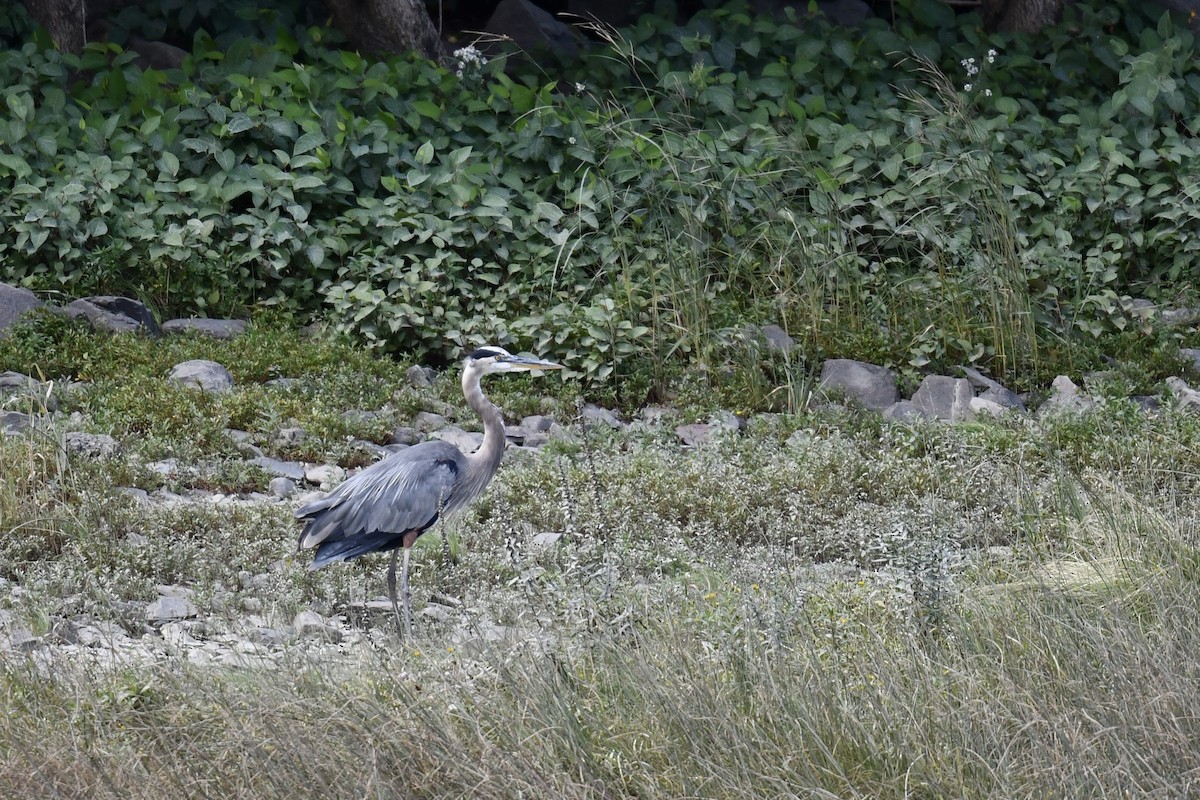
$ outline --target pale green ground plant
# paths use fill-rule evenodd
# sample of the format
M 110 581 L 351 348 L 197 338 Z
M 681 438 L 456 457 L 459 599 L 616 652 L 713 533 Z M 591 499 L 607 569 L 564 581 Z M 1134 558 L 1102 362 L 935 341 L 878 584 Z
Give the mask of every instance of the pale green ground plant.
M 388 614 L 366 615 L 349 604 L 383 593 L 382 558 L 314 572 L 292 554 L 296 531 L 287 505 L 239 508 L 200 504 L 144 509 L 113 483 L 127 468 L 68 458 L 61 469 L 35 437 L 4 438 L 4 502 L 24 519 L 62 518 L 54 548 L 22 561 L 2 609 L 48 637 L 63 618 L 106 619 L 140 630 L 120 604 L 151 599 L 161 582 L 189 585 L 212 637 L 236 631 L 252 598 L 269 624 L 283 626 L 303 607 L 344 614 L 368 635 L 360 646 L 337 649 L 288 644 L 275 671 L 195 666 L 169 655 L 149 667 L 103 668 L 69 657 L 7 652 L 0 661 L 0 795 L 104 798 L 317 795 L 331 797 L 912 797 L 1175 796 L 1195 790 L 1200 623 L 1197 550 L 1200 419 L 1171 411 L 1145 416 L 1113 402 L 1091 416 L 909 427 L 831 408 L 813 409 L 702 448 L 684 450 L 668 435 L 576 430 L 577 442 L 506 462 L 490 489 L 467 514 L 422 538 L 412 571 L 418 609 L 439 593 L 459 602 L 445 622 L 423 614 L 415 649 L 397 646 Z M 453 565 L 444 563 L 440 535 L 450 543 Z M 568 534 L 538 547 L 534 535 Z M 256 589 L 241 573 L 267 576 Z

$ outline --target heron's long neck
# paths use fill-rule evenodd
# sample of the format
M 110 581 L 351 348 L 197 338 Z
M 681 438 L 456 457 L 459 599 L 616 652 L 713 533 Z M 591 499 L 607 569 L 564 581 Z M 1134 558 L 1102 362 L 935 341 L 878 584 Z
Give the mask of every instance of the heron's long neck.
M 479 376 L 464 371 L 462 382 L 464 394 L 469 406 L 481 417 L 484 427 L 484 440 L 480 448 L 468 457 L 471 463 L 470 478 L 479 480 L 479 491 L 485 485 L 498 468 L 505 449 L 505 430 L 502 416 L 499 409 L 489 401 L 482 391 Z

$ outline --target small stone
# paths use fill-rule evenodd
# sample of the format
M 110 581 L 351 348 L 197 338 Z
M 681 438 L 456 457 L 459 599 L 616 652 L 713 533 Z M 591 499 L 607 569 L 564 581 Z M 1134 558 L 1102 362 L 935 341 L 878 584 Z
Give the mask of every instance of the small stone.
M 981 396 L 972 398 L 969 402 L 969 407 L 972 413 L 979 416 L 986 416 L 999 417 L 1010 411 L 1011 409 L 987 398 Z
M 422 432 L 428 432 L 438 430 L 446 427 L 447 421 L 445 417 L 439 414 L 423 411 L 418 413 L 414 416 L 413 423 L 413 427 Z
M 296 427 L 287 427 L 279 430 L 274 434 L 273 438 L 276 445 L 284 447 L 293 447 L 303 443 L 306 440 L 308 435 L 304 428 Z
M 389 444 L 397 444 L 406 446 L 410 446 L 423 440 L 423 436 L 416 428 L 410 427 L 397 427 L 392 433 L 389 438 Z
M 431 386 L 435 378 L 435 373 L 431 368 L 415 365 L 408 368 L 406 372 L 406 379 L 411 387 L 418 388 Z
M 304 465 L 298 462 L 284 461 L 267 457 L 252 458 L 249 463 L 258 466 L 270 475 L 288 478 L 296 482 L 303 481 L 305 476 Z
M 556 544 L 564 538 L 564 534 L 559 532 L 543 532 L 535 535 L 530 539 L 530 544 L 535 547 L 548 547 Z
M 227 392 L 234 387 L 234 380 L 230 372 L 221 364 L 207 360 L 190 360 L 174 365 L 168 376 L 168 381 L 182 387 L 217 393 Z
M 305 610 L 298 613 L 293 621 L 293 626 L 298 637 L 304 639 L 316 639 L 335 643 L 340 641 L 342 637 L 340 629 L 329 625 L 324 617 L 312 610 Z
M 27 629 L 18 627 L 10 630 L 7 637 L 8 643 L 8 649 L 11 651 L 28 653 L 45 646 L 40 637 L 37 636 Z
M 151 622 L 163 622 L 198 616 L 198 610 L 187 598 L 172 596 L 161 596 L 146 607 L 145 615 L 147 620 Z
M 723 410 L 718 410 L 711 415 L 707 423 L 716 431 L 731 432 L 735 433 L 740 431 L 743 425 L 741 419 L 735 414 L 729 411 Z
M 107 459 L 116 455 L 121 451 L 121 447 L 114 438 L 106 434 L 94 434 L 77 431 L 68 431 L 64 436 L 64 443 L 68 452 L 88 458 L 99 460 Z
M 525 417 L 521 420 L 520 427 L 530 432 L 537 433 L 547 433 L 555 421 L 551 418 L 543 415 L 530 415 Z
M 435 431 L 430 435 L 434 439 L 449 442 L 464 453 L 471 453 L 478 449 L 484 438 L 482 433 L 466 431 L 456 426 L 451 426 Z
M 29 414 L 12 411 L 0 413 L 0 429 L 5 433 L 13 434 L 21 432 L 28 429 L 33 426 L 34 417 Z
M 694 447 L 708 444 L 711 440 L 713 435 L 713 426 L 701 423 L 692 423 L 694 424 L 682 425 L 675 428 L 675 433 L 685 445 Z
M 189 318 L 187 319 L 172 319 L 163 323 L 162 330 L 164 334 L 178 334 L 186 332 L 192 332 L 220 340 L 230 340 L 245 333 L 248 329 L 249 323 L 243 320 L 227 319 Z
M 784 353 L 788 353 L 795 348 L 795 340 L 785 331 L 778 325 L 770 324 L 763 326 L 760 330 L 761 336 L 766 342 L 769 350 Z
M 296 492 L 297 486 L 295 482 L 288 478 L 280 476 L 272 479 L 269 484 L 269 491 L 272 496 L 281 499 L 285 499 L 291 496 Z
M 626 427 L 625 423 L 621 421 L 617 414 L 611 410 L 602 408 L 590 403 L 584 406 L 581 412 L 581 416 L 585 421 L 601 423 L 615 430 L 620 430 Z
M 186 627 L 178 622 L 167 622 L 161 626 L 160 632 L 164 641 L 173 647 L 180 648 L 187 646 L 199 644 Z
M 648 406 L 641 409 L 638 417 L 648 424 L 653 425 L 661 425 L 668 419 L 677 415 L 677 412 L 673 409 L 661 406 Z
M 328 464 L 309 466 L 305 471 L 305 479 L 308 483 L 320 486 L 329 486 L 336 483 L 340 483 L 345 477 L 345 470 L 339 466 Z
M 159 461 L 150 462 L 145 465 L 148 470 L 167 477 L 178 470 L 178 459 L 174 458 L 169 458 Z

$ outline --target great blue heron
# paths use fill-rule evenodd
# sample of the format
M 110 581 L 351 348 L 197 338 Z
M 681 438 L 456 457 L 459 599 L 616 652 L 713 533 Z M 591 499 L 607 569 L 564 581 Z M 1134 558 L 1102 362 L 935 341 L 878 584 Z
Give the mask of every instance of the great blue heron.
M 445 441 L 427 441 L 402 450 L 355 474 L 327 495 L 294 511 L 297 519 L 307 521 L 299 537 L 298 549 L 317 548 L 310 570 L 375 552 L 392 551 L 388 577 L 389 593 L 398 628 L 400 621 L 396 595 L 397 548 L 403 548 L 401 579 L 405 631 L 411 641 L 412 627 L 408 576 L 411 545 L 442 515 L 459 510 L 482 492 L 499 467 L 505 446 L 505 430 L 500 410 L 482 393 L 480 378 L 491 373 L 561 369 L 561 364 L 513 355 L 500 347 L 486 346 L 472 352 L 463 363 L 462 386 L 468 405 L 483 419 L 485 440 L 476 452 L 467 455 Z

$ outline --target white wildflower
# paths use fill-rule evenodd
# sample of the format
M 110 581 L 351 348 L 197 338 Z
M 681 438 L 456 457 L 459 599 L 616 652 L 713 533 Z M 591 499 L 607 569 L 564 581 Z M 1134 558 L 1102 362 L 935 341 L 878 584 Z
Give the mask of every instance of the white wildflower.
M 571 146 L 576 144 L 576 139 L 573 135 L 568 138 L 568 142 Z
M 964 85 L 963 90 L 965 92 L 971 92 L 974 86 L 970 83 L 968 83 Z
M 992 91 L 989 89 L 985 89 L 984 94 L 988 97 L 992 96 Z
M 579 93 L 583 93 L 587 91 L 587 87 L 584 83 L 576 82 L 574 84 L 575 91 Z

